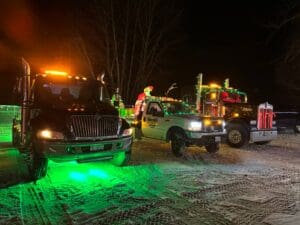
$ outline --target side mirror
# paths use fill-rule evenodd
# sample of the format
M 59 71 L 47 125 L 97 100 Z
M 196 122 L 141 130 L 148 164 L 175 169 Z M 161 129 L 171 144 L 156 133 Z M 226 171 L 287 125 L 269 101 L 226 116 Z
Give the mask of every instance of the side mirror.
M 97 75 L 96 80 L 100 82 L 102 85 L 105 85 L 105 81 L 104 80 L 105 75 L 103 72 L 101 75 Z

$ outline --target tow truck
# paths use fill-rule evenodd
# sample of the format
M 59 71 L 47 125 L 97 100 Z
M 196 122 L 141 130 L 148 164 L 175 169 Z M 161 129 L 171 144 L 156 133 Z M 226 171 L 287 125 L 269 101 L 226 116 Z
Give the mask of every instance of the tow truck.
M 171 148 L 174 155 L 178 157 L 183 155 L 187 147 L 192 145 L 205 146 L 208 153 L 214 153 L 218 151 L 221 140 L 225 135 L 225 124 L 222 118 L 207 116 L 202 116 L 193 112 L 189 105 L 180 100 L 175 99 L 168 97 L 158 97 L 152 96 L 146 98 L 143 113 L 142 111 L 141 121 L 136 121 L 133 123 L 136 128 L 141 130 L 144 137 L 162 140 L 169 142 L 171 142 Z
M 24 71 L 23 75 L 18 77 L 15 90 L 21 109 L 21 119 L 14 118 L 12 132 L 12 144 L 17 147 L 24 156 L 29 167 L 30 174 L 33 180 L 39 179 L 45 176 L 47 172 L 48 159 L 58 162 L 71 161 L 82 163 L 94 161 L 109 160 L 115 165 L 120 166 L 127 163 L 131 155 L 132 135 L 132 130 L 129 125 L 125 120 L 120 118 L 116 109 L 108 103 L 101 101 L 99 97 L 101 83 L 96 79 L 77 75 L 73 75 L 63 71 L 49 70 L 34 75 L 30 73 L 30 66 L 23 58 L 22 61 Z
M 257 105 L 259 106 L 248 104 L 247 94 L 234 88 L 229 86 L 229 79 L 226 79 L 223 86 L 213 83 L 206 85 L 202 85 L 202 77 L 201 73 L 198 77 L 198 82 L 196 86 L 197 94 L 197 100 L 196 104 L 199 111 L 206 115 L 219 116 L 224 118 L 226 122 L 226 128 L 227 134 L 226 139 L 228 144 L 233 147 L 239 148 L 250 142 L 257 144 L 266 144 L 277 137 L 277 132 L 276 123 L 273 119 L 274 115 L 273 110 L 273 106 L 267 102 Z

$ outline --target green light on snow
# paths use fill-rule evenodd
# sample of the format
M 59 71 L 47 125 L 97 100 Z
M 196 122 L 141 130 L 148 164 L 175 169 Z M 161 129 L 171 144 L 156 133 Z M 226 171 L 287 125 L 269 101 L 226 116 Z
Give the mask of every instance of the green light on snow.
M 84 174 L 77 172 L 71 172 L 70 174 L 70 178 L 72 178 L 74 180 L 84 182 L 82 181 L 86 181 L 86 176 Z
M 94 176 L 98 178 L 100 178 L 104 179 L 108 178 L 108 174 L 105 172 L 101 170 L 95 169 L 90 169 L 88 173 L 89 175 Z

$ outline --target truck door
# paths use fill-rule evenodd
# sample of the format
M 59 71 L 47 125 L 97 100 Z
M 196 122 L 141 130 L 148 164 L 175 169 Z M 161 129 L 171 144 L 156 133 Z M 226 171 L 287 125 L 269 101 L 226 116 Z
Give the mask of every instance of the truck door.
M 147 137 L 159 139 L 162 139 L 163 135 L 162 134 L 162 130 L 158 128 L 160 127 L 159 124 L 160 124 L 163 117 L 163 110 L 159 102 L 149 102 L 144 112 L 142 120 L 142 131 L 144 136 Z

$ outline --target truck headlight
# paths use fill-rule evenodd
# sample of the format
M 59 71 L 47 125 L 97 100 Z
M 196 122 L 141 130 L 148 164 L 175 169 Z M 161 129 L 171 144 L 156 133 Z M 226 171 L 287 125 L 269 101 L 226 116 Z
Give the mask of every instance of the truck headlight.
M 223 119 L 222 126 L 222 128 L 225 129 L 226 125 L 226 123 Z
M 127 128 L 129 129 L 125 129 L 122 134 L 122 136 L 131 136 L 133 132 L 133 129 L 131 128 Z
M 190 123 L 188 129 L 188 130 L 193 131 L 200 131 L 202 128 L 202 122 L 197 121 L 193 121 L 191 122 Z
M 51 139 L 60 140 L 64 139 L 64 135 L 60 132 L 54 131 L 52 131 L 48 129 L 43 129 L 45 130 L 40 130 L 37 134 L 38 137 L 44 139 Z

